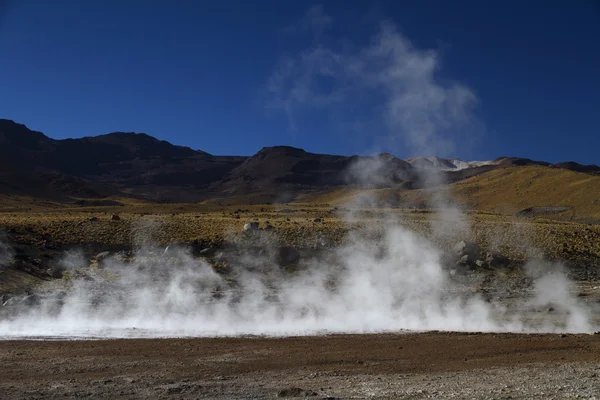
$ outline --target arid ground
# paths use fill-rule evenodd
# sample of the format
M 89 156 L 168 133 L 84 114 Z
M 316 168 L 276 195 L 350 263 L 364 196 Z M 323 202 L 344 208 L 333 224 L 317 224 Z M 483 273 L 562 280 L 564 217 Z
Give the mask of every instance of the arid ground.
M 597 398 L 600 388 L 600 341 L 598 335 L 467 334 L 433 332 L 427 333 L 323 336 L 315 337 L 116 340 L 81 341 L 0 341 L 0 361 L 4 367 L 0 387 L 0 397 L 4 399 L 33 399 L 75 397 L 102 398 L 183 398 L 228 399 L 298 397 L 354 399 L 361 398 L 415 399 L 428 398 L 529 398 L 550 399 Z
M 600 391 L 600 339 L 599 335 L 446 333 L 442 332 L 404 333 L 388 334 L 338 335 L 277 338 L 255 337 L 225 338 L 78 340 L 37 339 L 0 341 L 0 364 L 4 366 L 0 383 L 0 399 L 87 398 L 184 398 L 229 399 L 294 397 L 419 399 L 424 398 L 531 398 L 548 399 L 597 398 Z M 367 230 L 392 215 L 407 229 L 427 236 L 428 221 L 436 217 L 430 211 L 410 209 L 381 210 L 364 208 L 352 214 L 359 219 L 343 223 L 345 209 L 327 205 L 297 204 L 293 205 L 214 206 L 164 205 L 17 210 L 8 210 L 0 214 L 0 221 L 6 230 L 5 241 L 12 245 L 16 265 L 3 270 L 2 288 L 8 299 L 16 299 L 24 291 L 50 287 L 59 290 L 78 280 L 89 280 L 98 267 L 97 253 L 107 251 L 115 255 L 136 245 L 136 240 L 149 240 L 161 246 L 174 242 L 194 247 L 194 253 L 211 248 L 209 255 L 250 238 L 241 229 L 247 221 L 258 221 L 261 227 L 271 227 L 259 234 L 274 240 L 273 244 L 296 247 L 303 257 L 307 250 L 341 244 L 350 229 Z M 600 302 L 600 286 L 597 279 L 599 225 L 542 219 L 521 219 L 480 212 L 467 215 L 472 227 L 468 239 L 503 252 L 517 266 L 464 273 L 509 280 L 519 276 L 519 265 L 530 255 L 568 262 L 568 272 L 577 282 L 573 296 L 592 305 Z M 64 250 L 82 247 L 90 265 L 74 270 L 46 271 Z M 494 296 L 483 279 L 472 284 Z M 554 313 L 550 308 L 533 312 L 538 315 Z M 214 268 L 229 268 L 226 264 L 216 262 Z M 528 249 L 536 249 L 536 254 L 527 253 Z

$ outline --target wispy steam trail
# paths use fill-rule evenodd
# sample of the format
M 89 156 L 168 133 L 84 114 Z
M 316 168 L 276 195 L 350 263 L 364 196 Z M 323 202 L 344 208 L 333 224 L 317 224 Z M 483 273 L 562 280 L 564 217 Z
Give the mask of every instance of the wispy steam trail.
M 456 143 L 477 123 L 473 111 L 477 103 L 477 97 L 471 89 L 461 83 L 438 80 L 440 61 L 437 51 L 417 49 L 391 22 L 382 22 L 366 46 L 352 46 L 345 42 L 336 47 L 333 40 L 316 40 L 314 44 L 298 54 L 282 58 L 267 83 L 268 100 L 267 108 L 284 110 L 293 129 L 302 129 L 298 122 L 305 112 L 311 109 L 324 109 L 346 121 L 358 112 L 361 118 L 384 123 L 379 126 L 385 130 L 387 139 L 379 145 L 390 150 L 406 148 L 418 154 L 429 155 L 447 155 L 454 151 Z M 303 25 L 318 26 L 321 33 L 332 22 L 324 13 L 322 8 L 310 10 L 303 20 Z

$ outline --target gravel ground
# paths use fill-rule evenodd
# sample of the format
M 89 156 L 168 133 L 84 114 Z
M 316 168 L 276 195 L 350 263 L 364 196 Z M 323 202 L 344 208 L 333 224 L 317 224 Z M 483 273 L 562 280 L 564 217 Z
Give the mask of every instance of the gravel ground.
M 28 399 L 85 397 L 92 398 L 143 398 L 258 399 L 303 397 L 322 398 L 387 398 L 391 399 L 450 398 L 483 398 L 502 399 L 531 398 L 548 399 L 597 398 L 600 391 L 600 335 L 468 334 L 434 332 L 428 333 L 355 335 L 279 338 L 156 339 L 50 341 L 46 340 L 0 341 L 0 364 L 4 367 L 0 384 L 0 399 Z

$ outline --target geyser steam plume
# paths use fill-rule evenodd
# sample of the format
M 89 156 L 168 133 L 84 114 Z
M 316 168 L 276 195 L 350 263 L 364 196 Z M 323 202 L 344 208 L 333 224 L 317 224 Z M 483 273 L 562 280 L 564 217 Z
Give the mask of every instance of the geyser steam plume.
M 558 304 L 562 306 L 554 320 L 542 321 L 527 318 L 518 310 L 487 302 L 477 295 L 457 291 L 440 265 L 440 253 L 426 241 L 400 228 L 394 223 L 385 228 L 385 237 L 376 244 L 357 235 L 347 245 L 338 249 L 326 259 L 304 262 L 298 273 L 290 275 L 273 265 L 269 255 L 240 253 L 233 276 L 221 276 L 208 264 L 193 258 L 185 249 L 142 248 L 132 263 L 121 260 L 116 256 L 106 261 L 103 269 L 92 268 L 88 279 L 74 280 L 70 290 L 38 299 L 38 305 L 17 307 L 12 316 L 6 316 L 0 323 L 0 337 L 158 337 L 243 335 L 248 334 L 284 335 L 414 330 L 492 331 L 505 332 L 592 332 L 588 311 L 571 298 L 566 282 L 560 274 L 554 274 L 537 281 L 535 299 L 523 301 L 521 306 Z M 71 253 L 65 261 L 73 268 L 86 265 L 83 258 Z
M 71 280 L 72 286 L 62 293 L 36 298 L 32 306 L 17 306 L 0 321 L 0 337 L 29 336 L 212 336 L 254 334 L 281 335 L 419 330 L 493 331 L 504 332 L 592 332 L 596 327 L 589 321 L 592 311 L 571 296 L 570 283 L 555 265 L 551 274 L 539 273 L 548 269 L 532 263 L 527 269 L 535 280 L 533 297 L 507 304 L 487 301 L 478 294 L 467 291 L 443 266 L 441 251 L 429 241 L 404 229 L 390 214 L 378 227 L 382 237 L 374 239 L 360 232 L 351 233 L 342 247 L 301 259 L 297 273 L 287 273 L 274 262 L 275 248 L 230 250 L 231 275 L 219 275 L 207 262 L 194 258 L 186 248 L 159 249 L 143 240 L 132 260 L 116 255 L 104 261 L 104 269 L 88 268 L 86 259 L 76 253 L 66 254 L 63 264 L 71 269 L 87 268 L 89 280 Z M 316 108 L 325 111 L 343 126 L 377 126 L 389 133 L 379 144 L 387 148 L 401 144 L 420 154 L 448 154 L 465 133 L 478 124 L 472 111 L 477 99 L 470 89 L 457 83 L 441 84 L 435 78 L 439 63 L 436 52 L 417 49 L 389 23 L 384 23 L 366 46 L 326 46 L 326 30 L 333 20 L 317 6 L 294 29 L 311 29 L 315 45 L 297 55 L 282 59 L 268 83 L 269 109 L 284 110 L 293 129 L 301 130 L 301 115 Z M 459 235 L 468 229 L 467 220 L 460 211 L 447 205 L 441 176 L 430 170 L 421 178 L 427 186 L 435 188 L 432 204 L 438 215 L 432 226 L 437 234 L 447 237 L 449 224 Z M 557 310 L 552 318 L 533 318 L 528 309 L 554 304 Z M 359 170 L 378 171 L 379 165 L 361 166 Z M 345 119 L 347 115 L 358 115 L 361 121 Z M 380 163 L 386 159 L 374 157 L 371 162 Z M 274 232 L 256 232 L 251 235 L 266 235 Z M 365 184 L 371 178 L 364 174 Z

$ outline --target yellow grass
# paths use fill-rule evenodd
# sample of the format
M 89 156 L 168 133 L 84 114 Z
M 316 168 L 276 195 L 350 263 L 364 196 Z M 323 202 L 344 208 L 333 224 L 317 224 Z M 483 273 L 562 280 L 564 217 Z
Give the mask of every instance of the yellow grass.
M 275 230 L 266 235 L 271 244 L 310 247 L 319 244 L 336 245 L 345 242 L 348 231 L 356 229 L 376 235 L 382 235 L 384 222 L 394 220 L 418 234 L 431 237 L 430 220 L 440 218 L 431 210 L 410 208 L 425 203 L 431 192 L 424 190 L 379 189 L 375 190 L 340 189 L 324 193 L 312 193 L 299 196 L 294 204 L 265 204 L 243 205 L 244 198 L 215 200 L 197 204 L 153 204 L 131 199 L 117 199 L 123 206 L 99 207 L 79 207 L 24 198 L 6 197 L 0 200 L 0 226 L 15 231 L 19 241 L 36 243 L 50 241 L 59 244 L 98 243 L 123 245 L 144 242 L 169 243 L 178 242 L 182 243 L 199 242 L 208 246 L 243 240 L 242 227 L 247 221 L 259 221 L 263 227 L 269 222 Z M 462 239 L 474 240 L 485 246 L 497 249 L 515 257 L 539 256 L 578 260 L 600 257 L 600 226 L 581 223 L 587 219 L 600 220 L 600 177 L 545 167 L 514 167 L 492 171 L 446 187 L 451 198 L 469 205 L 473 211 L 466 215 L 470 233 L 448 237 L 440 245 L 447 247 Z M 554 218 L 563 218 L 562 222 L 547 217 L 531 219 L 515 218 L 513 213 L 531 206 L 567 206 L 570 210 Z M 356 201 L 361 196 L 379 200 L 388 207 L 360 207 Z M 111 220 L 111 214 L 117 214 L 122 218 L 118 221 Z M 351 222 L 343 220 L 350 213 L 353 218 Z M 89 220 L 93 215 L 99 219 L 94 222 Z M 323 222 L 313 222 L 318 217 Z M 356 209 L 352 213 L 345 208 Z
M 367 208 L 353 212 L 351 221 L 345 221 L 348 211 L 321 205 L 298 204 L 294 205 L 261 205 L 225 207 L 218 209 L 196 204 L 148 205 L 100 208 L 64 208 L 44 211 L 14 212 L 0 212 L 0 225 L 15 232 L 18 241 L 39 244 L 47 241 L 61 245 L 73 245 L 85 243 L 99 243 L 109 245 L 125 245 L 149 243 L 199 243 L 203 246 L 216 246 L 247 240 L 242 233 L 243 224 L 249 221 L 259 221 L 263 227 L 268 223 L 274 227 L 273 232 L 264 232 L 262 244 L 273 245 L 289 245 L 299 247 L 331 246 L 343 244 L 347 240 L 349 231 L 356 230 L 377 238 L 384 233 L 385 223 L 392 220 L 417 234 L 432 238 L 430 220 L 440 220 L 436 214 L 425 210 L 393 209 L 380 210 Z M 461 239 L 473 240 L 486 247 L 498 250 L 516 258 L 534 256 L 578 260 L 600 257 L 600 226 L 540 219 L 531 220 L 476 212 L 465 216 L 469 231 L 463 235 L 458 233 L 433 240 L 446 249 Z M 121 220 L 113 221 L 110 216 L 117 212 Z M 314 222 L 315 218 L 320 218 L 323 222 Z M 93 215 L 97 221 L 89 220 Z
M 581 173 L 566 170 L 535 166 L 499 169 L 451 185 L 451 189 L 456 198 L 471 203 L 476 209 L 506 214 L 515 212 L 529 207 L 540 206 L 565 206 L 571 209 L 565 214 L 570 218 L 600 218 L 600 176 Z

